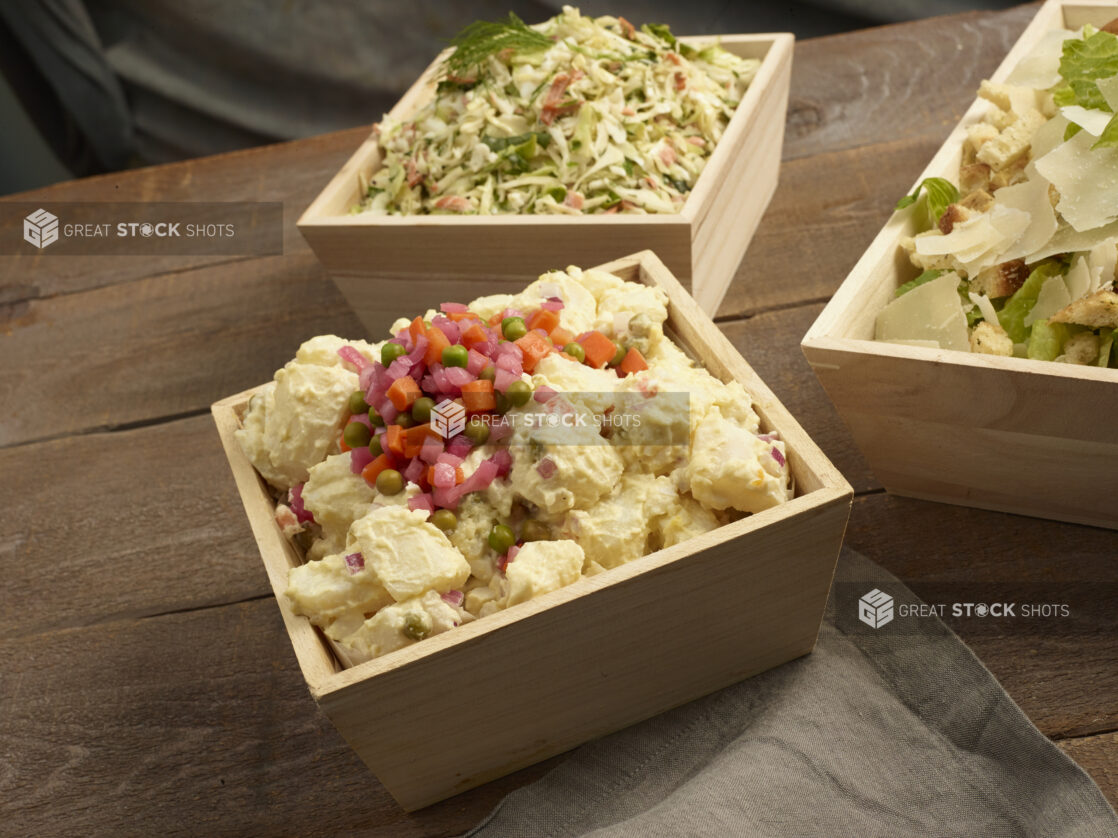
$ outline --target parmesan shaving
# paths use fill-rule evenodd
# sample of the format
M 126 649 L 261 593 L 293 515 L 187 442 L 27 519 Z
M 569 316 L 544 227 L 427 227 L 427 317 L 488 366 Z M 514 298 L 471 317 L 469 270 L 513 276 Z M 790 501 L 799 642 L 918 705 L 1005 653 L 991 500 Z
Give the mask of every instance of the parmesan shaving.
M 997 314 L 989 297 L 985 294 L 978 295 L 973 292 L 968 292 L 968 297 L 979 309 L 984 319 L 992 324 L 999 324 Z
M 1082 128 L 1096 138 L 1101 135 L 1114 114 L 1096 109 L 1087 109 L 1077 105 L 1061 108 L 1060 112 L 1066 119 Z
M 1053 184 L 1061 194 L 1057 209 L 1072 227 L 1081 232 L 1101 227 L 1118 218 L 1118 149 L 1111 148 L 1091 150 L 1094 140 L 1087 131 L 1083 130 L 1036 162 L 1037 171 Z
M 1118 75 L 1107 78 L 1097 80 L 1096 84 L 1105 101 L 1113 111 L 1118 112 Z
M 1057 220 L 1049 198 L 1048 190 L 1049 184 L 1038 175 L 1035 178 L 1013 186 L 1004 187 L 997 191 L 995 199 L 996 205 L 1023 212 L 1029 216 L 1029 223 L 1025 230 L 1001 256 L 1001 261 L 1009 261 L 1021 258 L 1038 249 L 1048 242 L 1057 229 Z
M 1066 283 L 1070 302 L 1086 296 L 1094 290 L 1092 273 L 1085 257 L 1080 256 L 1066 276 Z
M 895 299 L 877 314 L 875 336 L 877 340 L 892 341 L 907 340 L 935 341 L 941 348 L 965 351 L 969 350 L 969 335 L 961 299 L 957 290 L 959 276 L 953 271 L 917 287 Z
M 1046 320 L 1069 304 L 1072 298 L 1068 290 L 1067 284 L 1062 276 L 1054 276 L 1046 280 L 1042 286 L 1036 302 L 1024 319 L 1024 326 L 1029 327 L 1037 320 L 1042 319 Z
M 1076 33 L 1068 30 L 1058 29 L 1046 33 L 1027 55 L 1019 62 L 1007 79 L 1008 84 L 1037 88 L 1043 90 L 1053 87 L 1060 82 L 1059 65 L 1064 41 L 1070 38 L 1077 37 Z

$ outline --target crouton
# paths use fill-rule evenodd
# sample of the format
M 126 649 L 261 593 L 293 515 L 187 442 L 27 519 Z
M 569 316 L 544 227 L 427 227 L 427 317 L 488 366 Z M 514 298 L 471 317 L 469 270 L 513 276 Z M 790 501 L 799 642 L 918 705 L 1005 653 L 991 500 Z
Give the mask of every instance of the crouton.
M 970 342 L 971 352 L 1009 357 L 1013 355 L 1013 341 L 1000 325 L 983 320 L 978 323 L 970 333 Z
M 1018 259 L 983 269 L 971 279 L 968 291 L 977 294 L 986 294 L 991 300 L 1010 296 L 1017 291 L 1028 277 L 1029 272 L 1023 259 Z
M 1098 336 L 1090 332 L 1084 332 L 1071 336 L 1066 342 L 1064 348 L 1064 360 L 1070 363 L 1084 365 L 1093 364 L 1097 361 L 1100 350 L 1100 341 Z
M 1048 319 L 1050 323 L 1074 323 L 1094 329 L 1101 328 L 1118 328 L 1118 293 L 1105 288 L 1073 302 Z

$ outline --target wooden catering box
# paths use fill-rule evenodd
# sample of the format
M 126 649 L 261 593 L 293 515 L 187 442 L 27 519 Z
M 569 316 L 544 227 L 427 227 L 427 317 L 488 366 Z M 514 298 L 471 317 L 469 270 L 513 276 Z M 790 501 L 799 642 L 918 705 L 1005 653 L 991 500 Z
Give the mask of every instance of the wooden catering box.
M 802 340 L 802 349 L 878 479 L 890 491 L 900 495 L 1118 529 L 1118 510 L 1111 492 L 1118 455 L 1118 424 L 1106 417 L 1118 416 L 1118 370 L 877 342 L 873 340 L 876 314 L 894 297 L 894 290 L 917 274 L 900 248 L 900 240 L 917 232 L 913 212 L 897 212 L 886 224 Z M 1077 29 L 1087 23 L 1100 27 L 1118 16 L 1118 4 L 1051 0 L 1044 5 L 991 79 L 1002 82 L 1048 31 L 1059 28 Z M 917 181 L 936 175 L 956 182 L 967 126 L 979 121 L 990 105 L 977 99 Z
M 288 570 L 304 559 L 276 526 L 272 496 L 233 437 L 254 389 L 213 404 L 215 420 L 287 630 L 309 690 L 338 730 L 402 806 L 411 811 L 491 780 L 810 652 L 816 639 L 851 504 L 852 488 L 653 253 L 645 252 L 601 266 L 625 279 L 658 285 L 669 294 L 669 333 L 717 378 L 740 381 L 753 398 L 765 431 L 776 430 L 786 442 L 796 496 L 786 503 L 592 577 L 351 668 L 343 668 L 324 636 L 305 618 L 294 615 L 285 595 Z
M 715 314 L 777 185 L 790 78 L 793 38 L 789 33 L 682 38 L 694 46 L 717 41 L 730 52 L 763 62 L 680 213 L 636 215 L 442 215 L 386 216 L 348 213 L 361 197 L 359 175 L 367 178 L 381 163 L 377 137 L 370 135 L 301 216 L 297 225 L 360 319 L 373 334 L 384 330 L 399 312 L 388 279 L 407 282 L 408 297 L 421 310 L 447 299 L 463 299 L 520 289 L 524 278 L 571 264 L 597 264 L 641 249 L 654 249 L 707 313 Z M 431 97 L 443 55 L 435 60 L 390 112 L 393 118 L 406 119 Z

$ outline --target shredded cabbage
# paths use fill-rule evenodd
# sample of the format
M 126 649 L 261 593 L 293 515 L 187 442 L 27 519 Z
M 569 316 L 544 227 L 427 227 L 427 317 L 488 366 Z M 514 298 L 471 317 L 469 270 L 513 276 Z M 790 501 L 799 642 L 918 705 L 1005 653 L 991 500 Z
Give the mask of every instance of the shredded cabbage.
M 736 56 L 714 44 L 698 51 L 676 40 L 666 26 L 650 25 L 638 30 L 622 18 L 585 16 L 566 6 L 560 15 L 530 28 L 554 42 L 546 49 L 507 49 L 483 57 L 465 77 L 451 74 L 446 66 L 434 98 L 406 122 L 387 118 L 377 127 L 384 163 L 370 178 L 364 199 L 351 211 L 384 214 L 610 213 L 672 213 L 680 210 L 761 62 Z

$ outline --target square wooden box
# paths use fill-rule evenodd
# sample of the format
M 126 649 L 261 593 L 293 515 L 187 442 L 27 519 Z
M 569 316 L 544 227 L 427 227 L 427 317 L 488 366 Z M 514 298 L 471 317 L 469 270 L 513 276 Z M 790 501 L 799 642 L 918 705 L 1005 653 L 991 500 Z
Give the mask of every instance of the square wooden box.
M 673 338 L 723 380 L 737 379 L 753 397 L 764 429 L 781 432 L 797 492 L 791 501 L 598 575 L 352 668 L 342 669 L 323 636 L 304 618 L 293 615 L 285 595 L 288 570 L 304 560 L 275 525 L 271 495 L 233 437 L 254 389 L 222 400 L 211 409 L 294 650 L 310 691 L 339 731 L 403 808 L 414 810 L 511 772 L 810 652 L 816 639 L 851 504 L 852 488 L 653 253 L 645 252 L 601 266 L 625 279 L 658 285 L 670 296 L 668 325 Z
M 778 178 L 792 58 L 793 36 L 776 34 L 718 36 L 723 47 L 739 56 L 759 59 L 763 62 L 689 197 L 678 214 L 557 216 L 553 215 L 427 216 L 350 215 L 348 211 L 360 198 L 359 173 L 367 178 L 380 164 L 380 151 L 373 135 L 365 141 L 298 220 L 299 229 L 368 330 L 377 334 L 388 326 L 400 310 L 381 279 L 405 280 L 414 309 L 423 310 L 447 299 L 471 299 L 479 295 L 517 291 L 525 278 L 572 264 L 598 264 L 642 249 L 654 249 L 707 313 L 714 315 L 774 192 Z M 390 112 L 395 119 L 406 119 L 431 97 L 442 56 L 436 59 Z M 692 44 L 711 43 L 712 37 L 681 39 Z
M 902 237 L 917 233 L 912 212 L 895 213 L 864 254 L 804 338 L 801 348 L 877 477 L 889 491 L 907 496 L 1118 529 L 1118 508 L 1113 497 L 1118 446 L 1118 370 L 873 342 L 875 316 L 894 295 L 894 289 L 917 274 L 898 245 Z M 1048 30 L 1064 27 L 1075 30 L 1088 22 L 1099 27 L 1118 16 L 1118 3 L 1046 2 L 991 79 L 1001 82 Z M 980 99 L 973 104 L 920 177 L 943 176 L 956 183 L 966 127 L 980 120 L 989 105 Z

